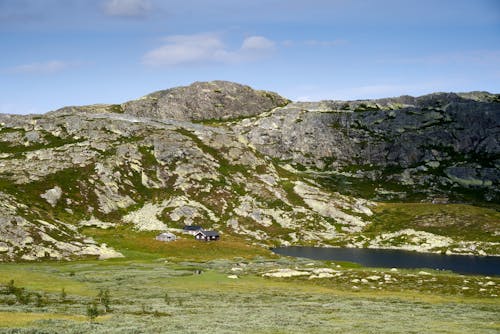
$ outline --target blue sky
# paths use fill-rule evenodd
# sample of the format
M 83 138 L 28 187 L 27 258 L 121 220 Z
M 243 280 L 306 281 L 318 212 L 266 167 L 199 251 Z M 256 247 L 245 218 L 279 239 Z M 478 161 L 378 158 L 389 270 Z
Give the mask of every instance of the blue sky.
M 352 99 L 424 94 L 437 91 L 460 91 L 483 90 L 500 93 L 500 0 L 438 1 L 418 0 L 353 0 L 72 0 L 0 0 L 0 113 L 43 113 L 63 106 L 99 103 L 120 103 L 158 90 L 191 83 L 195 81 L 230 80 L 277 92 L 293 100 Z

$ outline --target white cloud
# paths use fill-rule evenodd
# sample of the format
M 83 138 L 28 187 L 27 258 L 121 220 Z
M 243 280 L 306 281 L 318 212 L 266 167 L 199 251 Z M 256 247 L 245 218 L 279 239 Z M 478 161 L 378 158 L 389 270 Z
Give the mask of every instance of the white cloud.
M 253 36 L 246 38 L 243 42 L 241 48 L 241 50 L 269 50 L 274 48 L 276 44 L 272 41 L 264 37 L 260 36 Z
M 103 3 L 103 8 L 106 14 L 111 16 L 128 17 L 141 17 L 145 16 L 149 13 L 152 8 L 151 2 L 148 0 L 108 0 Z
M 222 57 L 225 49 L 223 42 L 216 35 L 210 34 L 198 34 L 196 35 L 180 35 L 170 36 L 165 39 L 166 44 L 147 53 L 143 58 L 143 63 L 149 65 L 173 66 L 184 63 L 195 63 L 205 61 L 213 61 Z
M 285 40 L 281 42 L 281 45 L 285 47 L 291 47 L 295 45 L 297 43 L 292 40 Z
M 245 38 L 242 43 L 240 48 L 232 50 L 225 44 L 219 35 L 211 33 L 204 33 L 192 35 L 176 35 L 165 38 L 166 44 L 152 50 L 145 54 L 142 60 L 143 64 L 153 66 L 174 66 L 190 64 L 225 63 L 232 63 L 250 61 L 256 60 L 268 55 L 274 50 L 275 44 L 273 41 L 261 36 L 253 36 Z
M 8 72 L 13 73 L 40 74 L 50 74 L 60 72 L 65 70 L 74 65 L 74 63 L 72 63 L 56 60 L 44 62 L 39 62 L 27 64 L 20 65 L 7 69 Z

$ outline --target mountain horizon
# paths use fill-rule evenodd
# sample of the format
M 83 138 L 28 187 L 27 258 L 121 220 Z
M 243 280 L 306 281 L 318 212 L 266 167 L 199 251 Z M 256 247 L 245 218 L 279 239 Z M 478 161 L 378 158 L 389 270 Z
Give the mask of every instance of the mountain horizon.
M 395 96 L 391 96 L 382 98 L 374 98 L 342 99 L 329 98 L 317 100 L 312 100 L 308 99 L 302 100 L 292 100 L 286 97 L 281 96 L 278 92 L 274 92 L 267 90 L 259 90 L 258 91 L 271 93 L 291 102 L 311 102 L 334 101 L 348 102 L 361 101 L 372 101 L 392 99 L 403 99 L 408 98 L 413 99 L 419 97 L 423 97 L 433 95 L 455 94 L 465 98 L 469 97 L 472 99 L 480 99 L 481 96 L 485 97 L 489 96 L 494 99 L 495 97 L 500 95 L 500 93 L 497 93 L 479 89 L 475 90 L 459 92 L 445 91 L 435 91 L 416 96 L 407 94 L 403 94 Z M 234 84 L 246 88 L 251 88 L 250 85 L 233 81 L 216 79 L 208 81 L 196 81 L 188 85 L 182 86 L 178 86 L 156 90 L 152 92 L 134 99 L 121 102 L 115 101 L 115 103 L 106 103 L 98 102 L 88 105 L 68 105 L 38 113 L 28 114 L 30 113 L 16 113 L 2 112 L 3 114 L 20 115 L 38 115 L 52 112 L 56 112 L 62 109 L 69 108 L 73 108 L 89 106 L 106 106 L 123 104 L 158 94 L 168 91 L 189 88 L 199 85 L 204 85 L 218 83 Z
M 137 230 L 176 231 L 185 225 L 197 224 L 247 239 L 264 247 L 284 245 L 317 245 L 409 249 L 419 251 L 476 254 L 499 254 L 495 235 L 498 231 L 499 171 L 500 96 L 484 92 L 431 94 L 418 97 L 405 96 L 373 100 L 292 102 L 277 94 L 226 81 L 212 81 L 159 91 L 119 104 L 66 107 L 41 115 L 0 115 L 0 169 L 2 226 L 1 259 L 6 260 L 34 260 L 44 257 L 59 259 L 93 255 L 103 257 L 118 256 L 116 251 L 99 244 L 85 234 L 88 226 Z M 408 218 L 395 224 L 398 212 Z

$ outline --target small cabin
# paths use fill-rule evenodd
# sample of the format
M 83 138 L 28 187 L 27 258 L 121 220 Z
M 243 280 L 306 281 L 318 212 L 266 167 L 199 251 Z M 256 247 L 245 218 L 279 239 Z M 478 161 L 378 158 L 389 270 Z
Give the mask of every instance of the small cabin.
M 185 227 L 184 225 L 183 232 L 186 233 L 193 235 L 196 235 L 199 231 L 203 231 L 203 228 L 200 226 L 190 225 L 186 225 Z
M 196 240 L 205 241 L 215 241 L 219 239 L 220 237 L 219 233 L 216 231 L 206 231 L 202 230 L 195 234 L 195 238 Z
M 154 238 L 159 241 L 167 242 L 174 241 L 176 240 L 176 236 L 173 234 L 169 232 L 165 232 L 160 234 Z
M 432 204 L 448 204 L 449 202 L 449 201 L 448 197 L 436 197 L 432 199 Z

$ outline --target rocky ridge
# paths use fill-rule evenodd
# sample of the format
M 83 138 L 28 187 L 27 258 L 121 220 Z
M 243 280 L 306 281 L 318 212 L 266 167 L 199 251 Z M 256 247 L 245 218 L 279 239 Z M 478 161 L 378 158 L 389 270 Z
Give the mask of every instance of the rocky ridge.
M 359 101 L 325 101 L 317 103 L 292 103 L 266 117 L 244 120 L 235 126 L 237 131 L 243 134 L 262 153 L 292 165 L 299 171 L 315 172 L 319 181 L 324 184 L 346 184 L 348 194 L 382 200 L 416 200 L 449 197 L 453 200 L 471 201 L 475 198 L 480 201 L 500 202 L 499 182 L 500 178 L 500 133 L 497 128 L 500 123 L 499 96 L 477 92 L 467 94 L 437 93 L 416 98 L 405 96 L 399 98 Z
M 408 228 L 394 234 L 384 233 L 368 238 L 364 234 L 370 223 L 376 199 L 419 197 L 429 201 L 436 197 L 468 196 L 472 192 L 483 201 L 497 202 L 499 177 L 499 96 L 485 93 L 455 94 L 438 94 L 417 98 L 405 97 L 372 101 L 292 103 L 274 93 L 257 91 L 238 84 L 216 81 L 162 91 L 119 105 L 100 105 L 64 108 L 44 115 L 0 115 L 0 256 L 0 260 L 67 259 L 84 256 L 113 257 L 119 253 L 84 236 L 87 227 L 110 228 L 129 226 L 138 230 L 176 230 L 186 224 L 196 224 L 245 237 L 251 242 L 267 246 L 299 244 L 410 248 L 417 251 L 445 251 L 453 253 L 497 254 L 500 243 L 482 240 L 464 241 Z M 394 244 L 390 240 L 401 240 L 402 235 L 412 239 L 412 243 Z M 490 236 L 499 233 L 497 224 L 488 232 Z

